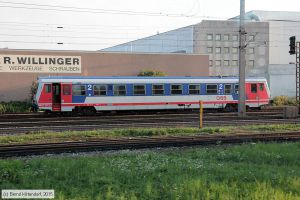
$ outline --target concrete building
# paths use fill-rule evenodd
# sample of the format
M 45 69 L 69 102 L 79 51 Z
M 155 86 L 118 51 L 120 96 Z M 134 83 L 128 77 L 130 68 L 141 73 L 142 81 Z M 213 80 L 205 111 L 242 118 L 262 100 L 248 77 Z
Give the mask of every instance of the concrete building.
M 246 12 L 247 51 L 246 56 L 247 63 L 246 72 L 248 76 L 263 76 L 267 78 L 270 86 L 272 96 L 284 95 L 295 96 L 295 64 L 295 56 L 289 55 L 289 37 L 295 35 L 299 42 L 300 34 L 300 12 L 268 11 L 255 11 Z M 209 54 L 209 74 L 213 76 L 218 75 L 226 76 L 231 75 L 238 75 L 238 50 L 239 16 L 226 20 L 204 20 L 201 23 L 152 36 L 116 46 L 104 49 L 101 51 L 128 51 L 129 48 L 133 52 L 150 52 L 165 52 L 163 53 L 182 52 L 200 54 Z M 170 40 L 171 38 L 176 48 L 172 49 L 166 48 L 164 41 Z M 153 44 L 159 43 L 158 46 Z
M 209 60 L 207 55 L 187 54 L 176 53 L 172 54 L 136 53 L 116 53 L 94 52 L 70 51 L 55 51 L 33 50 L 0 50 L 0 101 L 11 101 L 29 99 L 29 93 L 32 82 L 37 80 L 37 76 L 55 76 L 59 75 L 74 76 L 135 76 L 141 71 L 146 69 L 163 71 L 170 76 L 209 76 L 209 70 L 208 64 Z
M 210 60 L 210 75 L 217 76 L 215 75 L 227 76 L 238 75 L 239 51 L 239 25 L 238 21 L 209 21 L 205 20 L 198 24 L 194 25 L 194 52 L 205 54 L 209 54 Z M 261 23 L 255 22 L 246 23 L 246 28 L 247 34 L 246 38 L 247 42 L 246 59 L 246 72 L 249 76 L 254 75 L 261 76 L 265 76 L 269 63 L 268 59 L 269 49 L 266 43 L 269 39 L 269 31 L 268 23 L 262 22 Z

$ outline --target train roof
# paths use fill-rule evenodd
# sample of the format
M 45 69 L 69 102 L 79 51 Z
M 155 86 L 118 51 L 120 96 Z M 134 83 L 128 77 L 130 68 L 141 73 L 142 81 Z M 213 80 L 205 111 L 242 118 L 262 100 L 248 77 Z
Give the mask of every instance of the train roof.
M 174 76 L 156 77 L 134 76 L 49 76 L 45 77 L 39 77 L 39 82 L 55 82 L 78 83 L 153 83 L 151 82 L 160 83 L 198 83 L 196 82 L 203 83 L 223 83 L 238 82 L 238 77 L 206 77 L 202 77 L 180 76 Z M 266 82 L 265 78 L 252 77 L 248 77 L 245 81 L 252 82 Z

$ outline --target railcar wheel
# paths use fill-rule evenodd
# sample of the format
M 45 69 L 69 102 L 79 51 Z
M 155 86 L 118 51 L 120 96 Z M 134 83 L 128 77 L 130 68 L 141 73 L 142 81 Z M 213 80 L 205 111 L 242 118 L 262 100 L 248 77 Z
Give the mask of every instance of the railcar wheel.
M 96 109 L 93 107 L 83 107 L 83 114 L 86 115 L 95 115 L 96 113 Z

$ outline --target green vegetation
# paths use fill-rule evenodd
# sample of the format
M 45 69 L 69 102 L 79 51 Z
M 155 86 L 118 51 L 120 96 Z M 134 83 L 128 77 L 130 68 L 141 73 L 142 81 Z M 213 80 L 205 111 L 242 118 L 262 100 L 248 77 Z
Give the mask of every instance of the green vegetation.
M 0 102 L 0 114 L 9 113 L 19 113 L 30 112 L 30 103 L 26 102 L 17 101 L 13 101 L 11 102 Z
M 298 105 L 298 103 L 295 97 L 279 96 L 277 96 L 273 98 L 273 105 L 276 106 L 282 106 L 287 105 L 294 106 Z
M 33 132 L 25 134 L 11 135 L 0 135 L 0 145 L 7 144 L 41 143 L 52 142 L 77 141 L 85 141 L 93 139 L 102 138 L 129 137 L 156 136 L 187 136 L 209 134 L 225 134 L 248 133 L 253 133 L 262 132 L 271 133 L 275 131 L 300 131 L 300 124 L 286 124 L 280 125 L 274 124 L 276 125 L 252 125 L 240 127 L 215 127 L 199 129 L 197 128 L 183 128 L 179 127 L 175 128 L 138 128 L 124 129 L 102 130 L 80 131 L 51 132 L 43 131 L 45 132 Z
M 166 76 L 166 74 L 164 72 L 156 70 L 143 70 L 137 75 L 140 76 Z
M 39 157 L 23 159 L 14 159 L 0 160 L 0 188 L 19 189 L 55 189 L 56 199 L 186 199 L 193 200 L 206 199 L 223 200 L 232 199 L 255 200 L 259 199 L 294 200 L 300 199 L 300 142 L 295 143 L 267 144 L 253 144 L 230 146 L 223 146 L 204 148 L 169 149 L 157 151 L 125 151 L 117 153 L 106 153 L 97 155 L 73 156 L 65 156 Z
M 32 81 L 32 83 L 30 87 L 29 96 L 30 94 L 29 99 L 32 100 L 33 100 L 34 95 L 36 94 L 38 87 L 38 83 L 34 81 Z
M 200 130 L 196 128 L 151 128 L 145 129 L 139 128 L 133 129 L 125 129 L 103 130 L 81 131 L 50 132 L 34 132 L 25 134 L 11 135 L 0 135 L 0 144 L 23 143 L 42 143 L 51 142 L 74 141 L 84 141 L 92 139 L 102 138 L 125 137 L 153 136 L 178 136 L 191 135 L 206 134 L 227 133 L 229 129 L 225 128 L 204 128 Z

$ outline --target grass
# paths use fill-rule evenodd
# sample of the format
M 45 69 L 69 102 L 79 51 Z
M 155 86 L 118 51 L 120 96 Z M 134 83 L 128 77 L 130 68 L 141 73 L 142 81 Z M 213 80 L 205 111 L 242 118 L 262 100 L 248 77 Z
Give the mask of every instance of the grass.
M 251 200 L 262 199 L 291 200 L 300 199 L 300 142 L 296 143 L 266 144 L 253 144 L 230 146 L 222 146 L 206 148 L 200 148 L 172 149 L 156 151 L 125 151 L 117 153 L 111 153 L 77 156 L 64 156 L 38 157 L 23 159 L 12 159 L 0 160 L 0 189 L 55 189 L 56 199 L 187 199 L 191 200 L 206 199 L 222 200 L 231 199 L 247 199 Z
M 93 139 L 102 138 L 130 137 L 155 136 L 188 136 L 208 134 L 216 134 L 255 133 L 262 132 L 289 131 L 300 131 L 300 124 L 294 124 L 278 125 L 252 125 L 240 127 L 216 127 L 199 129 L 197 128 L 150 128 L 146 129 L 142 128 L 122 129 L 106 130 L 78 131 L 52 132 L 33 132 L 25 134 L 13 135 L 0 135 L 0 145 L 11 144 L 43 143 L 50 142 L 78 141 L 85 141 Z

